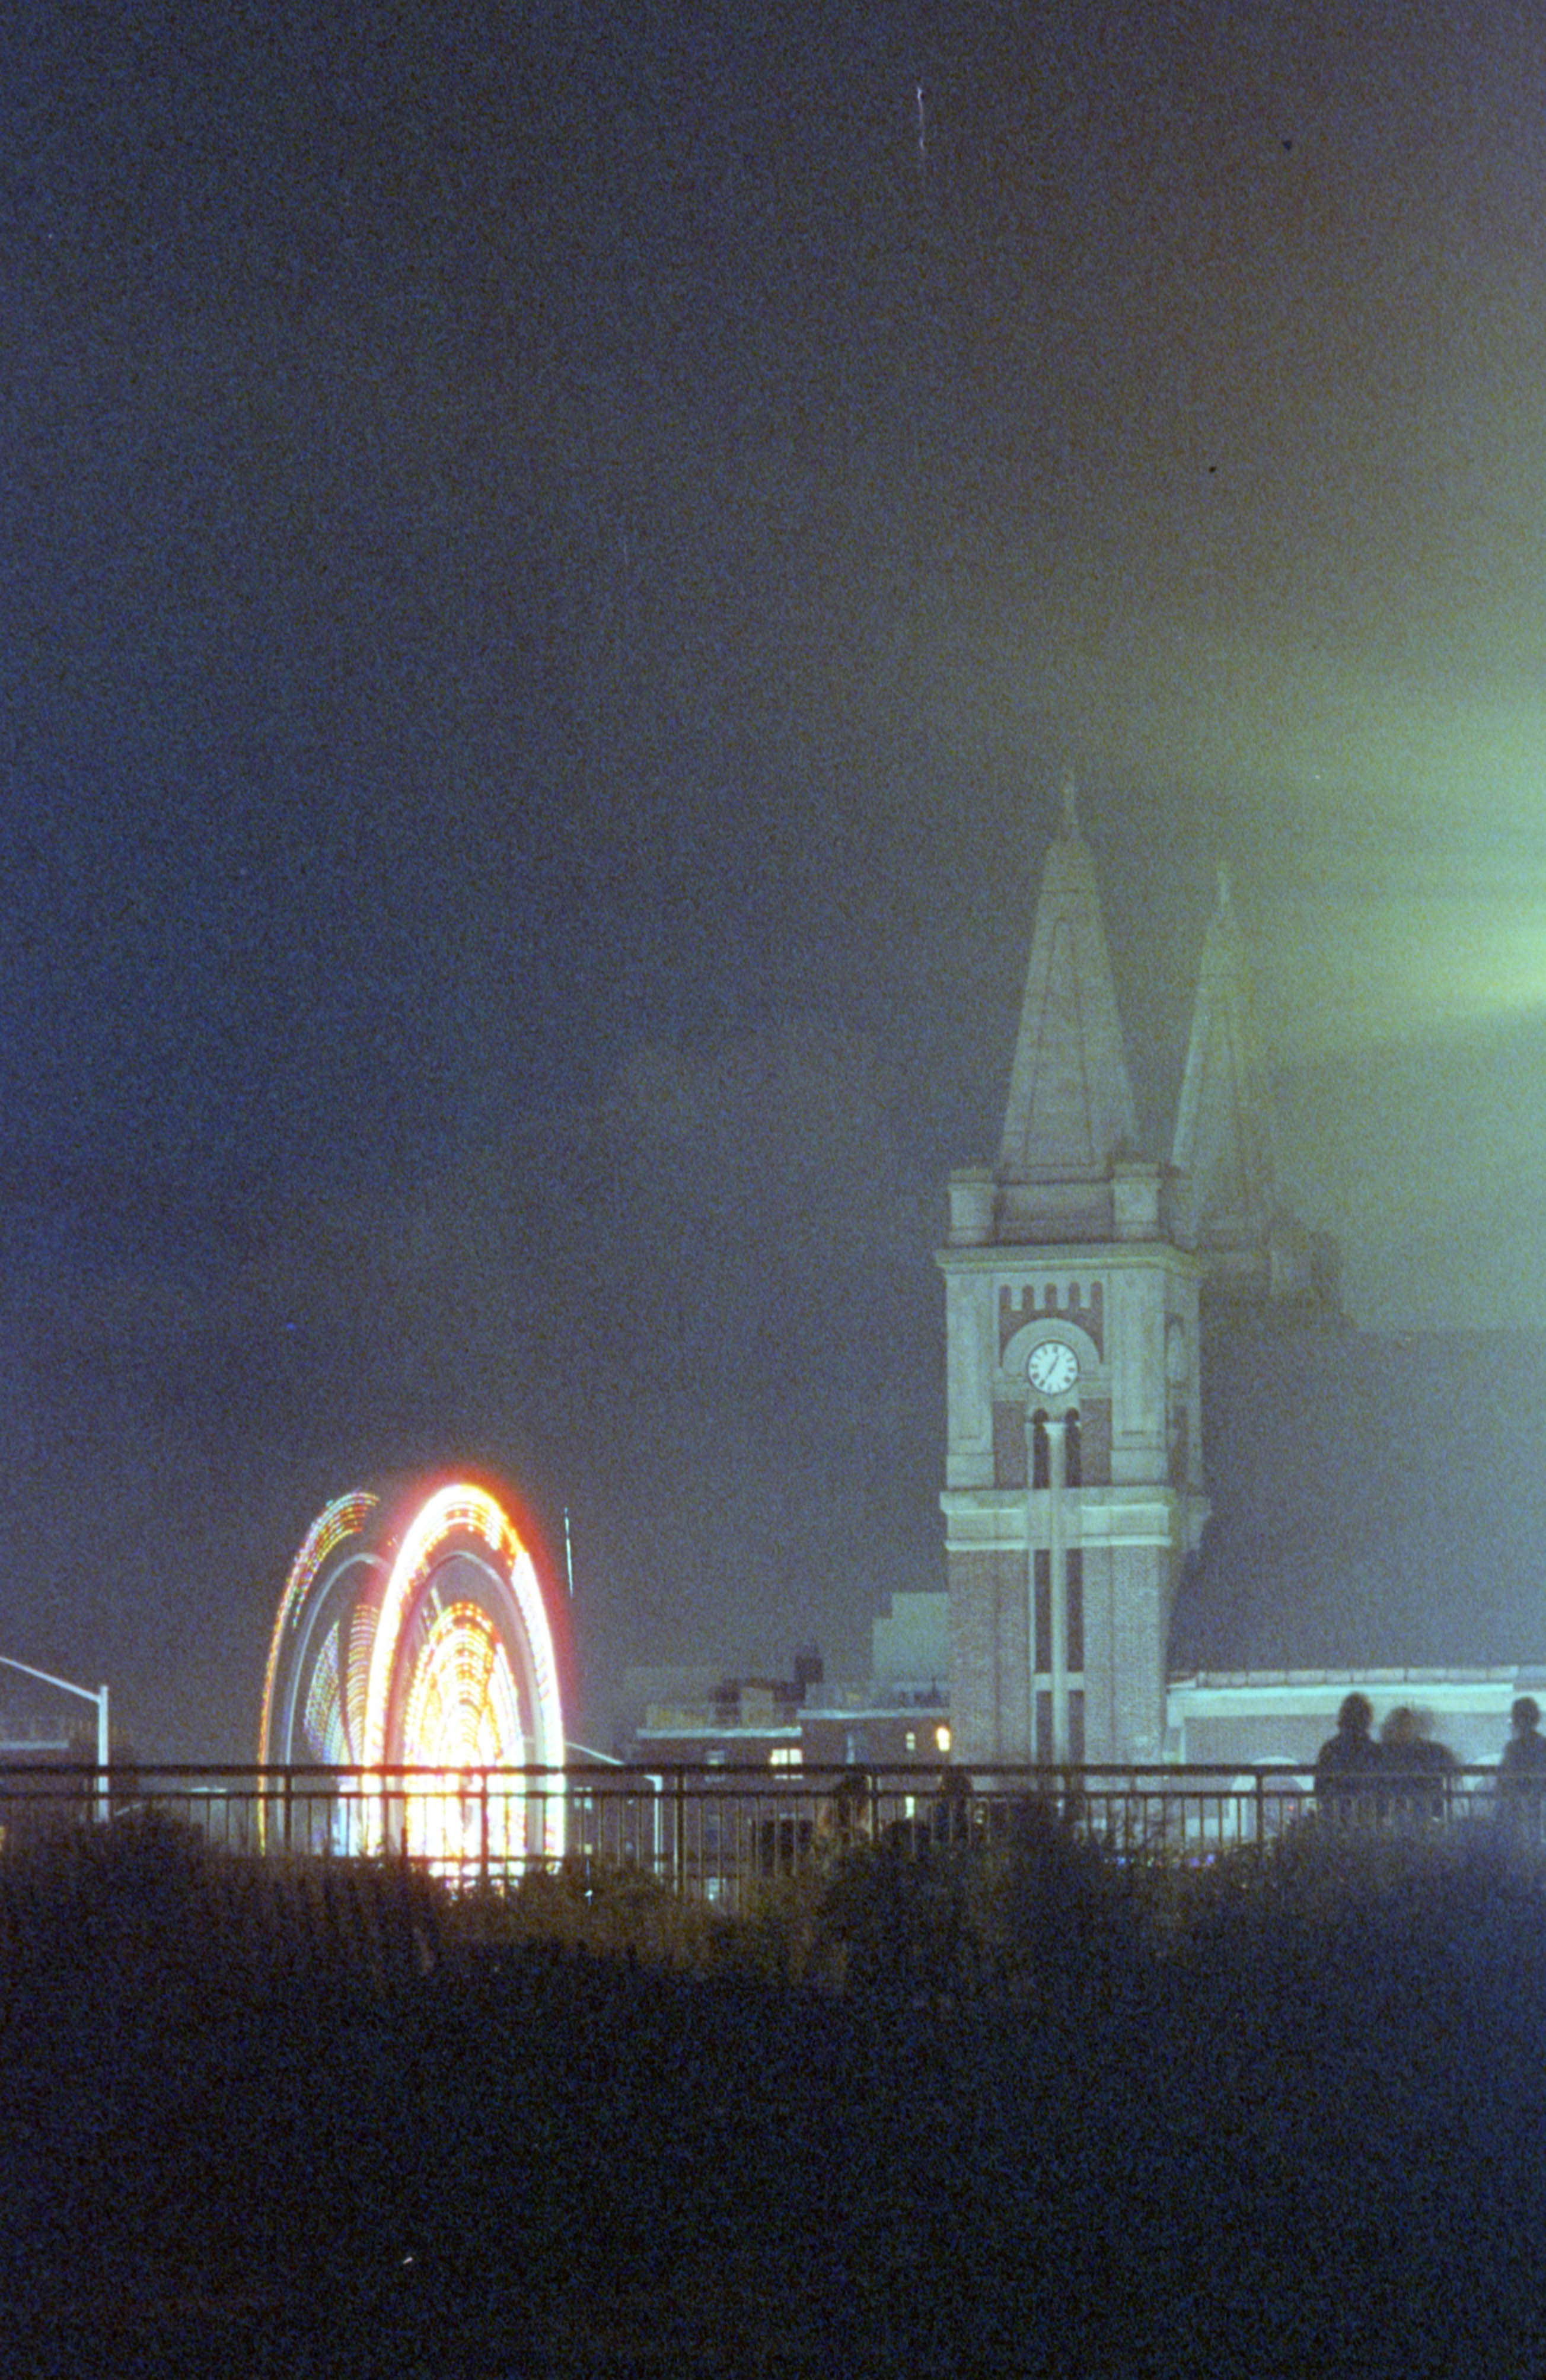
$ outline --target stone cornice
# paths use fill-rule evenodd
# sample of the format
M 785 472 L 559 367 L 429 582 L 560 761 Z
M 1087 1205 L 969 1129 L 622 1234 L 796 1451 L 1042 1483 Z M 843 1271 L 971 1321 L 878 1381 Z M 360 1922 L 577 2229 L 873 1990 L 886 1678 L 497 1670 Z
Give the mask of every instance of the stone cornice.
M 1098 1488 L 1069 1488 L 1064 1493 L 1062 1517 L 1063 1540 L 1072 1548 L 1109 1549 L 1125 1547 L 1173 1547 L 1195 1545 L 1210 1509 L 1206 1498 L 1197 1492 L 1157 1483 Z M 1043 1543 L 1049 1500 L 1045 1493 L 1028 1499 L 1025 1489 L 947 1488 L 940 1494 L 948 1551 L 1025 1550 L 1027 1544 Z
M 1164 1239 L 1115 1242 L 1068 1242 L 1033 1245 L 1006 1243 L 968 1244 L 935 1250 L 934 1260 L 943 1273 L 1003 1274 L 1008 1280 L 1048 1269 L 1088 1273 L 1095 1268 L 1104 1270 L 1152 1270 L 1156 1265 L 1182 1279 L 1200 1278 L 1208 1271 L 1206 1259 Z

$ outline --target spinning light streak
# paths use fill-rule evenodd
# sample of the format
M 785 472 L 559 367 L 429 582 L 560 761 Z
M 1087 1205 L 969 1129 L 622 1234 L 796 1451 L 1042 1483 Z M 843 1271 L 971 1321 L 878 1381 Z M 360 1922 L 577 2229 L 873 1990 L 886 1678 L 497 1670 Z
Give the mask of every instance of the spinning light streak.
M 260 1754 L 265 1767 L 313 1763 L 364 1770 L 370 1782 L 342 1807 L 350 1849 L 402 1851 L 452 1877 L 563 1856 L 563 1789 L 530 1793 L 520 1772 L 529 1767 L 562 1770 L 564 1737 L 556 1658 L 535 1564 L 509 1515 L 488 1491 L 461 1481 L 440 1488 L 413 1509 L 396 1536 L 378 1500 L 363 1490 L 335 1500 L 311 1526 L 292 1568 L 279 1609 L 265 1678 Z
M 335 1641 L 342 1623 L 332 1590 L 343 1565 L 333 1562 L 334 1554 L 359 1540 L 379 1503 L 374 1494 L 354 1489 L 333 1500 L 312 1523 L 292 1565 L 278 1610 L 266 1668 L 260 1730 L 260 1761 L 283 1765 L 305 1756 L 335 1763 L 353 1757 L 345 1696 L 359 1670 Z M 333 1603 L 334 1628 L 309 1659 L 308 1653 L 325 1603 Z M 308 1673 L 304 1704 L 304 1747 L 296 1741 L 297 1698 L 302 1673 Z M 357 1716 L 363 1720 L 363 1694 L 357 1701 Z M 315 1684 L 320 1673 L 328 1682 L 322 1689 Z

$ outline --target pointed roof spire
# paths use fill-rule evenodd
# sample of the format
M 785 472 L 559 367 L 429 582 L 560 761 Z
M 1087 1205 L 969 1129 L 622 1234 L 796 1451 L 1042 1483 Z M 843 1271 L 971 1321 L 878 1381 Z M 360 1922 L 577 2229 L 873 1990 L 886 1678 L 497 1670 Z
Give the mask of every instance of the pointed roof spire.
M 1078 831 L 1075 781 L 1070 773 L 1063 783 L 1063 824 L 1044 863 L 997 1173 L 1001 1182 L 1097 1182 L 1108 1177 L 1113 1159 L 1134 1148 L 1137 1123 L 1090 853 Z
M 1275 1198 L 1271 1107 L 1265 1068 L 1257 1035 L 1243 941 L 1234 909 L 1227 869 L 1220 866 L 1216 908 L 1206 936 L 1175 1135 L 1173 1161 L 1182 1177 L 1176 1186 L 1177 1223 L 1184 1239 L 1218 1250 L 1260 1250 L 1266 1245 Z

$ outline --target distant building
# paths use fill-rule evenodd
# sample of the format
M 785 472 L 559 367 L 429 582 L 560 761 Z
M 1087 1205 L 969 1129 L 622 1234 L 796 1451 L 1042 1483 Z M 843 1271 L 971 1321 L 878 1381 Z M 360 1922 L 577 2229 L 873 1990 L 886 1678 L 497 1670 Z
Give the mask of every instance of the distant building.
M 23 1718 L 0 1713 L 0 1766 L 43 1757 L 65 1759 L 75 1750 L 80 1757 L 92 1757 L 92 1753 L 83 1730 L 71 1730 L 55 1720 Z
M 1546 1694 L 1546 1339 L 1537 1332 L 1304 1332 L 1242 1317 L 1210 1337 L 1203 1408 L 1211 1512 L 1199 1554 L 1183 1573 L 1169 1640 L 1172 1680 L 1209 1679 L 1209 1691 L 1170 1688 L 1172 1737 L 1193 1757 L 1234 1759 L 1244 1745 L 1287 1755 L 1307 1748 L 1341 1687 L 1360 1685 L 1381 1716 L 1398 1701 L 1430 1709 L 1441 1737 L 1464 1759 L 1494 1759 L 1508 1736 L 1507 1707 L 1520 1693 Z
M 1368 1695 L 1378 1719 L 1399 1704 L 1424 1713 L 1426 1727 L 1467 1765 L 1493 1763 L 1509 1735 L 1509 1711 L 1516 1697 L 1528 1693 L 1546 1700 L 1546 1672 L 1525 1667 L 1469 1668 L 1455 1666 L 1202 1672 L 1170 1682 L 1168 1756 L 1178 1761 L 1244 1767 L 1272 1761 L 1304 1768 L 1312 1766 L 1318 1747 L 1335 1730 L 1337 1706 L 1355 1686 Z
M 93 1805 L 91 1786 L 83 1778 L 79 1796 L 61 1795 L 50 1778 L 60 1763 L 83 1764 L 94 1757 L 93 1744 L 83 1730 L 72 1730 L 55 1719 L 0 1713 L 0 1852 L 48 1835 L 82 1815 L 89 1815 Z
M 1223 877 L 1204 950 L 1168 1165 L 1141 1153 L 1095 879 L 1069 787 L 1041 889 L 998 1161 L 952 1175 L 944 1273 L 947 1440 L 943 1495 L 954 1743 L 962 1764 L 1309 1758 L 1349 1685 L 1362 1683 L 1377 1708 L 1417 1703 L 1465 1757 L 1486 1757 L 1504 1740 L 1508 1705 L 1546 1655 L 1546 1343 L 1534 1337 L 1372 1338 L 1345 1325 L 1334 1248 L 1282 1209 L 1274 1180 L 1270 1102 L 1231 890 Z
M 897 1595 L 872 1628 L 872 1676 L 858 1682 L 827 1682 L 820 1656 L 812 1646 L 796 1654 L 788 1679 L 724 1678 L 708 1684 L 704 1670 L 630 1671 L 626 1684 L 636 1713 L 618 1747 L 630 1766 L 749 1766 L 790 1768 L 886 1767 L 948 1758 L 951 1747 L 948 1678 L 947 1598 L 943 1594 Z M 657 1690 L 640 1707 L 639 1688 L 644 1682 Z
M 1041 886 L 998 1162 L 951 1176 L 949 1244 L 938 1259 L 945 1280 L 947 1449 L 944 1496 L 956 1745 L 965 1764 L 1160 1759 L 1164 1747 L 1167 1641 L 1182 1565 L 1199 1545 L 1206 1512 L 1201 1466 L 1199 1296 L 1206 1266 L 1178 1224 L 1171 1178 L 1137 1151 L 1137 1122 L 1090 856 L 1078 832 L 1071 786 Z M 1242 1127 L 1239 1096 L 1254 1087 L 1225 981 L 1204 980 L 1211 1006 L 1194 1037 L 1190 1106 L 1206 1182 L 1248 1230 L 1263 1200 L 1257 1135 Z M 1233 1098 L 1214 1096 L 1212 1076 L 1223 1068 Z M 1194 1230 L 1203 1196 L 1188 1200 Z

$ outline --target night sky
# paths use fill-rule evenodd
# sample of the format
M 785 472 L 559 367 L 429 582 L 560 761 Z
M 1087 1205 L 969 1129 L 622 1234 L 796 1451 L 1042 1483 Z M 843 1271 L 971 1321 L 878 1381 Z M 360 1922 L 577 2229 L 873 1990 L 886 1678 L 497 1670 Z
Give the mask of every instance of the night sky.
M 995 1152 L 1040 867 L 1065 765 L 1077 770 L 1150 1154 L 1166 1155 L 1200 936 L 1223 860 L 1253 948 L 1290 1199 L 1344 1243 L 1349 1310 L 1369 1329 L 1546 1323 L 1546 37 L 1527 9 L 1131 6 L 337 9 L 73 7 L 15 6 L 0 52 L 0 1650 L 113 1689 L 141 1751 L 250 1756 L 269 1623 L 294 1545 L 327 1495 L 380 1475 L 470 1465 L 518 1486 L 555 1541 L 571 1508 L 579 1712 L 595 1726 L 625 1662 L 678 1658 L 776 1670 L 811 1635 L 837 1671 L 863 1670 L 870 1619 L 894 1589 L 939 1586 L 943 1178 Z

